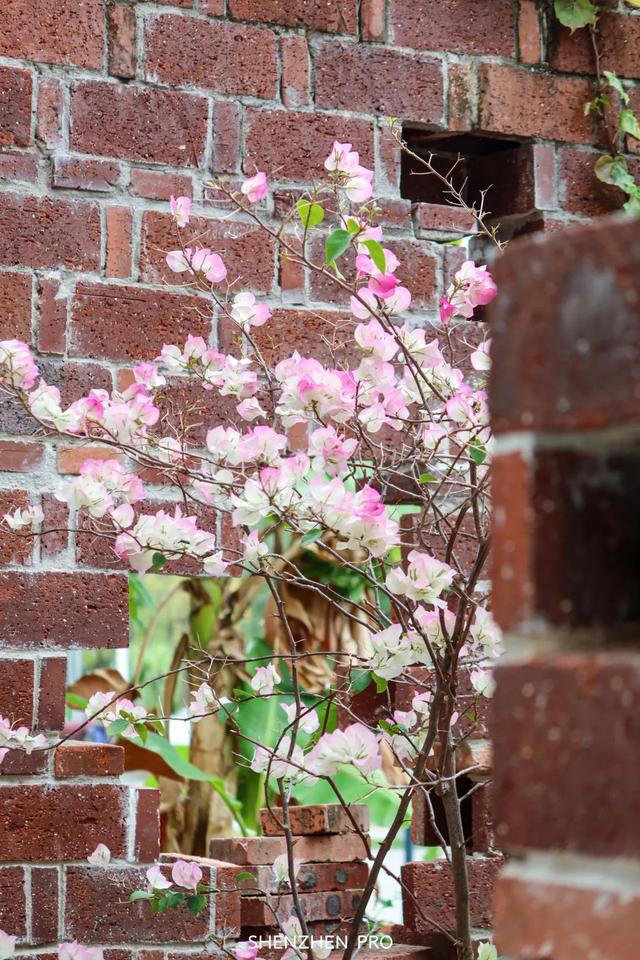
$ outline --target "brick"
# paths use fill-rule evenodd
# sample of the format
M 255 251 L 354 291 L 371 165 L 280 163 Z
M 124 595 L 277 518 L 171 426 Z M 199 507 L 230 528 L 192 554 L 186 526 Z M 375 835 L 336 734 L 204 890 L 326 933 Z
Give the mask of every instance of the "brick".
M 241 142 L 240 122 L 241 114 L 240 104 L 230 101 L 218 101 L 213 104 L 213 132 L 212 155 L 212 170 L 221 173 L 234 173 L 238 171 L 240 166 Z
M 145 38 L 146 52 L 145 74 L 147 79 L 182 86 L 194 85 L 220 93 L 252 96 L 267 99 L 274 99 L 277 91 L 277 57 L 276 40 L 272 32 L 263 28 L 189 18 L 168 14 L 149 20 Z
M 28 726 L 31 730 L 33 723 L 34 661 L 28 659 L 0 660 L 1 667 L 0 674 L 0 701 L 3 705 L 3 714 L 12 724 Z
M 127 278 L 131 276 L 132 270 L 132 212 L 130 208 L 109 206 L 106 211 L 106 257 L 105 272 L 107 277 Z
M 149 788 L 140 788 L 135 791 L 136 814 L 135 829 L 135 857 L 137 862 L 154 862 L 160 854 L 160 793 L 157 789 Z
M 310 70 L 308 46 L 306 37 L 297 35 L 281 36 L 280 46 L 281 64 L 281 97 L 284 104 L 289 107 L 296 107 L 310 103 Z
M 95 849 L 97 842 L 104 842 L 116 858 L 126 854 L 126 833 L 125 816 L 127 791 L 123 787 L 112 785 L 23 785 L 17 786 L 0 785 L 0 826 L 4 838 L 0 854 L 0 861 L 21 860 L 31 862 L 42 860 L 59 861 L 85 859 Z
M 478 109 L 479 105 L 477 65 L 473 62 L 460 62 L 449 65 L 448 102 L 448 128 L 452 131 L 468 131 L 476 128 L 478 121 Z
M 540 957 L 550 960 L 577 960 L 588 955 L 590 960 L 635 960 L 637 953 L 635 941 L 640 898 L 629 886 L 617 890 L 609 885 L 599 884 L 595 888 L 582 877 L 574 886 L 571 878 L 565 879 L 549 866 L 547 882 L 508 874 L 498 881 L 496 895 L 496 940 L 501 956 L 508 956 L 518 960 Z
M 204 301 L 195 297 L 131 286 L 78 283 L 71 305 L 69 352 L 73 356 L 89 356 L 106 358 L 115 361 L 150 360 L 158 355 L 164 343 L 184 341 L 189 333 L 207 338 L 209 331 L 209 321 L 202 317 Z
M 58 922 L 59 882 L 58 871 L 56 867 L 38 868 L 31 869 L 32 932 L 31 937 L 31 944 L 44 944 L 58 941 Z
M 145 868 L 92 868 L 73 866 L 66 869 L 66 906 L 64 924 L 66 937 L 85 943 L 98 942 L 107 944 L 134 942 L 138 944 L 202 941 L 209 930 L 211 908 L 207 907 L 198 917 L 193 917 L 188 910 L 172 910 L 163 915 L 152 915 L 148 905 L 143 902 L 128 903 L 129 894 L 137 889 L 146 888 Z
M 300 27 L 317 31 L 350 34 L 356 33 L 356 0 L 327 0 L 320 5 L 311 0 L 228 0 L 228 15 L 235 19 L 252 20 L 296 28 Z
M 362 46 L 354 43 L 338 43 L 334 41 L 322 43 L 318 48 L 315 59 L 316 103 L 320 108 L 351 110 L 367 113 L 380 113 L 428 123 L 441 122 L 443 118 L 443 84 L 441 63 L 417 54 L 406 55 L 387 48 Z
M 29 343 L 31 339 L 31 303 L 32 281 L 29 275 L 12 272 L 0 273 L 0 339 L 20 339 Z
M 594 174 L 594 166 L 600 155 L 594 151 L 587 151 L 567 147 L 559 149 L 559 198 L 561 208 L 568 212 L 590 217 L 599 216 L 620 209 L 626 197 L 620 190 L 613 186 L 602 183 Z M 636 175 L 640 170 L 640 161 L 630 161 L 630 171 Z
M 492 64 L 480 64 L 480 110 L 479 125 L 485 132 L 495 132 L 502 135 L 531 136 L 546 139 L 590 143 L 595 137 L 595 128 L 592 120 L 584 115 L 584 103 L 593 96 L 589 80 L 571 77 L 550 75 L 515 67 Z
M 352 917 L 361 899 L 361 894 L 353 890 L 342 891 L 306 893 L 299 893 L 299 901 L 305 918 L 310 921 Z M 272 926 L 274 920 L 273 911 L 269 902 L 261 897 L 243 897 L 241 904 L 241 919 L 242 927 Z M 296 914 L 292 895 L 278 896 L 278 920 L 285 920 Z
M 31 122 L 32 79 L 31 73 L 27 71 L 4 67 L 0 67 L 0 146 L 26 146 L 30 144 Z
M 518 17 L 518 36 L 519 58 L 524 64 L 535 64 L 540 63 L 542 56 L 542 39 L 540 25 L 539 10 L 535 0 L 521 0 Z
M 278 178 L 282 179 L 308 182 L 310 172 L 318 166 L 318 158 L 328 154 L 335 139 L 351 142 L 360 153 L 362 163 L 371 166 L 373 161 L 372 125 L 368 122 L 345 117 L 301 112 L 246 108 L 246 137 L 245 170 L 253 172 L 257 163 L 261 169 L 278 170 Z
M 24 868 L 16 866 L 0 868 L 0 929 L 12 935 L 18 936 L 22 941 L 26 936 L 27 931 L 26 920 L 26 904 Z
M 9 750 L 0 765 L 0 779 L 5 776 L 31 776 L 44 773 L 48 765 L 48 753 L 42 750 L 36 751 L 28 755 L 23 750 Z
M 44 445 L 37 443 L 27 443 L 11 440 L 0 440 L 0 459 L 3 471 L 16 472 L 30 472 L 36 469 L 41 465 L 44 453 Z
M 237 838 L 211 838 L 209 848 L 209 855 L 215 859 L 242 865 L 265 864 L 273 863 L 275 858 L 286 851 L 285 837 L 267 837 Z M 336 860 L 363 860 L 366 856 L 366 849 L 359 836 L 346 834 L 338 836 L 324 836 L 302 837 L 296 840 L 294 847 L 296 859 L 309 862 L 326 862 Z
M 38 159 L 36 155 L 19 151 L 11 152 L 5 151 L 0 154 L 0 180 L 29 182 L 34 183 L 38 177 Z
M 640 330 L 638 319 L 640 296 L 640 271 L 634 268 L 640 258 L 633 221 L 611 224 L 604 221 L 574 232 L 570 245 L 562 235 L 550 238 L 542 245 L 534 239 L 518 243 L 496 262 L 494 270 L 500 293 L 489 310 L 493 334 L 492 355 L 494 360 L 490 401 L 494 431 L 499 433 L 509 429 L 556 430 L 588 429 L 637 421 L 640 395 Z M 602 324 L 602 315 L 607 315 L 607 325 Z M 517 296 L 512 285 L 517 282 Z
M 193 193 L 192 182 L 188 175 L 170 174 L 163 172 L 135 168 L 131 170 L 130 189 L 132 194 L 156 200 L 169 200 L 171 195 L 191 197 Z
M 515 45 L 512 6 L 510 0 L 491 0 L 490 4 L 482 3 L 475 6 L 471 16 L 466 0 L 429 0 L 419 5 L 410 0 L 391 0 L 390 20 L 395 43 L 415 49 L 513 57 Z
M 541 144 L 532 145 L 533 165 L 534 195 L 534 205 L 537 210 L 551 210 L 557 208 L 556 168 L 555 150 L 553 146 Z
M 37 728 L 43 730 L 62 730 L 65 720 L 65 703 L 67 658 L 63 657 L 49 657 L 43 658 L 41 665 L 40 684 L 37 715 Z
M 63 139 L 62 123 L 63 105 L 63 91 L 60 81 L 51 77 L 39 79 L 36 121 L 36 138 L 50 148 L 59 146 Z
M 619 76 L 635 79 L 640 73 L 640 22 L 636 16 L 603 12 L 598 21 L 598 46 L 601 56 L 602 62 L 607 64 L 607 68 Z M 570 72 L 595 74 L 595 64 L 592 44 L 587 31 L 577 31 L 571 34 L 569 30 L 558 27 L 552 33 L 550 57 L 550 65 L 555 69 Z
M 224 4 L 225 0 L 200 0 L 200 12 L 206 14 L 218 16 L 224 16 Z
M 52 186 L 60 188 L 86 190 L 100 192 L 110 192 L 114 186 L 117 186 L 120 179 L 120 168 L 118 164 L 111 162 L 91 159 L 62 157 L 55 157 L 52 178 Z
M 74 84 L 71 94 L 71 126 L 70 145 L 73 150 L 106 156 L 182 166 L 197 166 L 202 160 L 205 144 L 207 120 L 207 102 L 204 97 L 155 88 L 145 88 L 129 85 L 89 81 Z
M 92 647 L 125 647 L 128 643 L 128 587 L 126 577 L 87 573 L 79 574 L 52 573 L 26 574 L 6 570 L 0 574 L 0 648 L 9 647 L 18 649 Z M 96 617 L 96 610 L 100 610 L 100 618 Z
M 332 366 L 345 359 L 344 345 L 347 334 L 352 328 L 352 320 L 348 314 L 325 310 L 319 311 L 288 309 L 276 309 L 267 324 L 254 330 L 253 334 L 256 342 L 267 363 L 275 364 L 291 354 L 294 349 L 298 350 L 302 356 L 313 357 L 324 363 Z
M 86 743 L 70 740 L 57 747 L 54 754 L 54 770 L 56 778 L 66 778 L 83 776 L 90 777 L 116 777 L 124 773 L 124 748 L 106 743 Z
M 69 511 L 66 505 L 57 500 L 53 494 L 43 493 L 41 498 L 44 515 L 44 520 L 42 526 L 43 530 L 52 530 L 42 535 L 40 541 L 40 549 L 41 559 L 56 559 L 67 549 L 69 540 Z
M 0 262 L 11 266 L 20 265 L 36 268 L 55 268 L 64 266 L 70 269 L 93 270 L 99 266 L 100 226 L 98 210 L 96 204 L 85 202 L 71 202 L 67 200 L 3 193 L 0 198 Z
M 75 0 L 52 0 L 45 5 L 30 0 L 5 0 L 0 35 L 0 55 L 55 64 L 70 64 L 99 70 L 102 66 L 103 48 L 103 9 L 101 0 L 85 0 L 80 4 Z
M 292 835 L 321 834 L 341 834 L 355 832 L 354 826 L 345 809 L 338 804 L 319 804 L 315 805 L 291 806 L 289 818 Z M 270 836 L 284 836 L 284 829 L 280 826 L 281 812 L 278 807 L 274 811 L 275 817 L 268 808 L 260 809 L 260 821 L 263 834 Z M 349 810 L 358 827 L 365 833 L 369 831 L 369 808 L 363 804 L 350 804 Z
M 38 349 L 45 353 L 63 354 L 65 350 L 65 344 L 68 300 L 58 280 L 51 278 L 38 278 L 37 285 L 39 314 L 38 335 Z
M 403 892 L 403 912 L 405 925 L 420 933 L 432 933 L 437 925 L 446 930 L 455 931 L 455 900 L 450 864 L 445 859 L 425 862 L 405 863 L 401 869 L 402 884 L 407 888 Z M 492 920 L 492 904 L 495 885 L 503 860 L 502 856 L 486 857 L 477 855 L 467 858 L 471 923 L 472 927 L 490 927 Z M 415 901 L 423 908 L 425 916 L 420 915 Z
M 135 78 L 137 57 L 136 52 L 136 19 L 134 7 L 122 4 L 108 6 L 107 11 L 109 73 L 114 76 L 126 79 Z
M 367 41 L 384 41 L 386 36 L 385 21 L 385 0 L 361 0 L 360 9 L 361 39 Z
M 260 229 L 248 224 L 235 223 L 232 229 L 223 221 L 201 218 L 192 218 L 190 228 L 199 238 L 200 243 L 210 247 L 222 257 L 227 267 L 228 274 L 225 282 L 263 293 L 269 292 L 273 283 L 275 271 L 274 243 Z M 143 279 L 147 281 L 176 283 L 176 274 L 172 274 L 164 260 L 164 252 L 176 247 L 175 226 L 170 215 L 148 211 L 143 216 L 141 231 L 140 265 Z M 175 342 L 180 333 L 166 333 L 164 342 Z M 206 301 L 193 301 L 201 313 Z M 187 332 L 198 333 L 195 329 Z
M 628 774 L 627 758 L 638 736 L 639 719 L 634 705 L 640 690 L 640 658 L 637 653 L 588 655 L 572 654 L 556 658 L 549 657 L 497 667 L 498 684 L 493 705 L 492 726 L 496 757 L 494 779 L 496 841 L 503 849 L 513 850 L 528 848 L 576 851 L 597 856 L 639 856 L 640 843 L 634 811 L 640 799 L 640 786 Z M 553 767 L 547 761 L 553 754 Z
M 77 446 L 59 446 L 57 449 L 57 469 L 60 474 L 79 474 L 83 463 L 88 459 L 98 459 L 103 460 L 120 459 L 116 451 L 111 447 L 90 446 L 82 444 Z
M 0 542 L 0 564 L 29 564 L 31 559 L 33 543 L 32 539 L 22 533 L 12 531 L 4 526 Z M 25 509 L 30 503 L 27 491 L 16 489 L 2 489 L 0 493 L 0 517 L 9 512 L 13 512 L 17 508 Z
M 413 206 L 414 214 L 414 221 L 418 237 L 422 231 L 432 231 L 436 230 L 468 234 L 475 231 L 475 220 L 467 211 L 459 207 L 449 206 L 445 204 L 425 203 L 418 203 Z
M 352 862 L 306 863 L 301 865 L 297 874 L 298 888 L 300 892 L 329 891 L 362 889 L 365 885 L 368 877 L 368 864 L 356 861 Z M 271 866 L 262 865 L 254 866 L 248 871 L 253 875 L 253 879 L 244 879 L 237 882 L 238 866 L 229 864 L 226 869 L 218 868 L 217 879 L 219 890 L 239 890 L 248 892 L 257 888 L 266 893 L 277 893 L 279 888 L 275 882 Z

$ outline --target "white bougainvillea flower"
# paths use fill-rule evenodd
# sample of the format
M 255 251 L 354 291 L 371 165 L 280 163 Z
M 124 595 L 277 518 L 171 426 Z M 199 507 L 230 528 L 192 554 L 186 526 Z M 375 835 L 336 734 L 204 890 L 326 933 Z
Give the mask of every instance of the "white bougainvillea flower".
M 111 857 L 111 851 L 105 844 L 100 843 L 93 852 L 86 858 L 91 865 L 99 867 L 106 867 L 110 863 Z

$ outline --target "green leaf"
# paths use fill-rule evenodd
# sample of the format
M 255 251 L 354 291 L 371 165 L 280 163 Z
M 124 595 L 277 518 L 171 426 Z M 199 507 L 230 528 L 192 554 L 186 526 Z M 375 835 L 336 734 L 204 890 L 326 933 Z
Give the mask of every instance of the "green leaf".
M 325 255 L 327 264 L 333 264 L 335 260 L 345 252 L 349 246 L 351 241 L 351 235 L 347 230 L 341 229 L 336 229 L 327 237 L 325 247 Z
M 150 892 L 142 890 L 136 890 L 129 895 L 129 901 L 132 902 L 144 900 L 150 900 L 154 897 Z
M 68 692 L 66 695 L 66 701 L 68 705 L 84 711 L 87 705 L 88 701 L 87 699 Z
M 324 531 L 323 528 L 316 528 L 303 535 L 300 542 L 302 546 L 306 546 L 311 544 L 318 540 L 322 535 Z
M 195 894 L 187 898 L 186 903 L 189 910 L 195 917 L 207 907 L 207 897 L 203 894 Z
M 605 70 L 603 73 L 604 78 L 608 87 L 609 87 L 618 93 L 624 103 L 628 105 L 629 99 L 629 95 L 618 77 L 610 71 Z
M 597 178 L 602 182 L 616 186 L 630 195 L 633 193 L 636 187 L 633 177 L 629 172 L 626 160 L 621 157 L 604 156 L 599 158 L 594 167 L 594 171 Z
M 637 118 L 631 109 L 623 109 L 620 114 L 619 121 L 619 127 L 620 131 L 630 135 L 636 139 L 640 140 L 640 124 Z
M 360 668 L 354 668 L 351 673 L 351 692 L 357 694 L 366 689 L 370 684 L 372 677 L 371 671 Z
M 640 190 L 638 190 L 632 194 L 622 207 L 628 214 L 635 215 L 640 215 Z
M 353 218 L 348 218 L 346 223 L 347 229 L 350 234 L 355 234 L 359 232 L 361 228 L 360 224 Z
M 305 228 L 310 229 L 318 225 L 323 221 L 325 214 L 324 209 L 318 204 L 310 201 L 304 198 L 300 198 L 296 204 L 298 214 Z
M 111 736 L 115 737 L 120 736 L 129 725 L 129 721 L 125 719 L 117 719 L 109 724 L 107 728 L 107 733 Z
M 382 693 L 386 691 L 388 687 L 388 681 L 384 678 L 378 676 L 374 673 L 372 676 L 375 683 L 377 692 Z
M 386 259 L 383 248 L 377 241 L 371 239 L 363 241 L 363 244 L 367 249 L 374 264 L 379 271 L 384 274 L 386 271 Z
M 419 476 L 419 484 L 423 485 L 429 483 L 438 482 L 438 477 L 429 473 L 425 473 Z
M 596 26 L 598 11 L 592 0 L 554 0 L 554 10 L 557 18 L 561 24 L 571 29 L 572 32 L 576 29 L 591 25 Z
M 144 745 L 146 743 L 148 736 L 148 728 L 143 723 L 139 723 L 135 725 L 136 733 Z
M 235 876 L 235 880 L 238 882 L 245 880 L 251 880 L 255 881 L 256 879 L 255 875 L 248 871 L 244 871 L 239 873 Z
M 158 570 L 162 568 L 167 562 L 166 558 L 161 553 L 157 552 L 153 554 L 152 561 L 152 567 L 154 570 Z
M 486 458 L 486 449 L 480 444 L 474 443 L 470 445 L 469 454 L 472 461 L 478 466 L 483 464 Z

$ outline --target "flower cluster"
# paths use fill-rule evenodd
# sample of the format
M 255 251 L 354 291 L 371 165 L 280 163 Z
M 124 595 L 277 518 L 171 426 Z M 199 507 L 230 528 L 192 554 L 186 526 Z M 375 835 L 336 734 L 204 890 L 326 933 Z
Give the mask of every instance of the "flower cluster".
M 19 750 L 29 754 L 34 750 L 46 748 L 46 740 L 43 734 L 32 735 L 28 727 L 24 726 L 13 726 L 8 719 L 0 716 L 0 764 L 10 750 Z

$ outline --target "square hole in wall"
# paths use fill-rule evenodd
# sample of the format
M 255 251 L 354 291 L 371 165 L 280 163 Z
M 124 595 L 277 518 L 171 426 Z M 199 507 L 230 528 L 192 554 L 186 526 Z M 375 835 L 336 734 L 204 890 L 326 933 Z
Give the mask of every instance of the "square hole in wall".
M 466 203 L 479 209 L 484 195 L 484 208 L 492 218 L 526 213 L 535 208 L 532 145 L 518 140 L 485 136 L 478 134 L 441 134 L 405 126 L 403 130 L 403 138 L 412 152 L 422 159 L 430 158 L 432 164 L 439 173 L 449 176 L 454 187 L 461 192 Z M 427 172 L 419 160 L 403 151 L 401 161 L 401 174 L 400 191 L 403 198 L 418 202 L 450 206 L 451 197 L 446 186 L 434 175 Z

